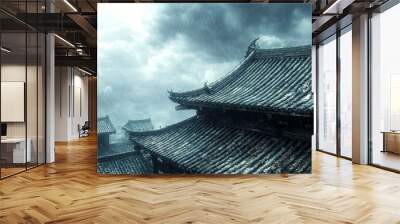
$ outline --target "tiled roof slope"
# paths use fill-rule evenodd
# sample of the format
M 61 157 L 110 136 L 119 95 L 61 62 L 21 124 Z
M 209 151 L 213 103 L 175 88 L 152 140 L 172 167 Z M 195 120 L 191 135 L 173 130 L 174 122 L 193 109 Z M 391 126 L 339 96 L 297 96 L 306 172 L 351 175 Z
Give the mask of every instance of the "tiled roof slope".
M 218 125 L 199 117 L 194 117 L 187 120 L 159 130 L 144 132 L 139 132 L 131 133 L 130 139 L 163 158 L 192 173 L 209 174 L 252 174 L 275 173 L 309 173 L 311 169 L 311 159 L 310 140 L 305 140 L 293 139 L 285 137 L 275 137 L 267 135 L 263 133 Z
M 144 131 L 153 130 L 154 127 L 153 126 L 152 122 L 150 118 L 146 119 L 138 120 L 129 120 L 122 128 L 127 131 Z
M 220 80 L 196 90 L 180 93 L 170 92 L 170 99 L 178 104 L 194 107 L 213 107 L 233 109 L 244 109 L 252 111 L 258 111 L 284 113 L 289 113 L 295 115 L 301 115 L 312 116 L 313 110 L 313 100 L 311 86 L 311 46 L 271 49 L 256 49 L 251 53 L 247 57 L 237 68 Z
M 127 141 L 125 142 L 121 142 L 113 143 L 109 144 L 107 148 L 104 148 L 100 150 L 98 150 L 98 157 L 110 156 L 113 155 L 130 152 L 134 151 L 134 146 L 131 141 Z
M 97 121 L 97 133 L 100 134 L 112 134 L 116 132 L 116 130 L 113 125 L 111 121 L 108 116 L 104 117 L 99 117 Z
M 97 168 L 97 172 L 101 174 L 149 174 L 153 173 L 151 165 L 140 153 L 134 152 L 129 152 L 131 153 L 126 153 L 103 157 L 99 157 Z

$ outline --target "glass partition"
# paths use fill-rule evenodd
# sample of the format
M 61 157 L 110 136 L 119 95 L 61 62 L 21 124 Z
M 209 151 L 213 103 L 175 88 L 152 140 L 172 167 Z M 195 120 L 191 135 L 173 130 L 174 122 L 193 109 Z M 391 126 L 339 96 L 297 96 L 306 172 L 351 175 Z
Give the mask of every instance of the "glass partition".
M 352 158 L 352 38 L 351 25 L 342 31 L 340 38 L 340 103 L 340 151 L 341 155 L 348 158 Z
M 26 76 L 27 72 L 26 61 L 27 57 L 26 46 L 26 32 L 14 32 L 4 33 L 1 34 L 2 57 L 1 55 L 1 108 L 1 124 L 2 128 L 1 147 L 1 156 L 2 166 L 1 174 L 3 178 L 25 170 L 26 168 L 26 162 L 30 162 L 31 155 L 29 150 L 27 150 L 26 137 L 26 107 L 25 103 L 26 95 Z
M 371 105 L 370 118 L 372 123 L 370 132 L 371 132 L 372 147 L 371 150 L 371 162 L 376 165 L 396 170 L 400 170 L 400 80 L 400 66 L 398 54 L 400 51 L 400 34 L 397 29 L 400 18 L 400 5 L 397 5 L 382 13 L 374 15 L 371 20 L 372 38 L 372 55 L 371 92 Z
M 38 115 L 37 111 L 38 109 L 37 105 L 38 105 L 37 99 L 38 95 L 37 81 L 38 77 L 38 48 L 37 49 L 38 41 L 38 36 L 36 32 L 28 32 L 27 35 L 27 79 L 26 83 L 27 93 L 26 103 L 27 123 L 27 150 L 31 151 L 30 156 L 30 160 L 27 164 L 28 168 L 32 167 L 37 165 L 37 161 L 38 153 L 37 154 L 38 146 L 37 136 L 38 128 L 37 119 Z
M 323 43 L 320 44 L 318 48 L 318 96 L 318 144 L 318 149 L 324 151 L 331 153 L 336 153 L 336 83 L 336 37 L 334 36 Z
M 1 92 L 0 103 L 1 138 L 0 151 L 0 177 L 1 179 L 37 166 L 37 165 L 45 163 L 45 65 L 46 55 L 45 48 L 46 40 L 44 34 L 32 27 L 10 16 L 0 12 L 0 45 L 1 49 L 0 66 L 0 88 Z M 33 13 L 39 13 L 43 11 L 44 1 L 19 1 L 17 13 L 22 13 L 26 12 Z M 9 1 L 8 3 L 15 7 L 16 1 Z M 5 6 L 6 2 L 1 2 L 0 6 Z
M 41 33 L 38 33 L 38 61 L 37 68 L 38 72 L 37 77 L 37 123 L 37 161 L 39 165 L 45 163 L 46 157 L 45 152 L 46 154 L 45 147 L 45 109 L 46 89 L 45 91 L 46 86 L 45 81 L 46 81 L 45 76 L 46 55 L 45 48 L 46 43 L 45 34 Z

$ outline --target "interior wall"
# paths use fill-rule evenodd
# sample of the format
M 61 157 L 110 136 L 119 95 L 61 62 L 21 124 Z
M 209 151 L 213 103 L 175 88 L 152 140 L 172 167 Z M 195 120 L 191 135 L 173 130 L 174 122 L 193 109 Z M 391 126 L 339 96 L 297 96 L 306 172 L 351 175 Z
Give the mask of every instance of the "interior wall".
M 29 162 L 28 167 L 45 162 L 44 151 L 44 124 L 44 97 L 43 70 L 42 66 L 30 65 L 25 66 L 25 64 L 17 63 L 3 63 L 1 67 L 1 82 L 23 82 L 26 86 L 25 102 L 26 104 L 23 109 L 23 113 L 26 114 L 26 119 L 22 122 L 3 122 L 7 124 L 7 138 L 23 138 L 27 137 L 28 139 L 26 147 L 30 149 L 28 153 L 30 156 L 27 161 Z M 7 108 L 2 108 L 2 110 L 7 110 Z
M 56 67 L 56 79 L 55 83 L 56 87 L 55 96 L 55 120 L 56 126 L 55 141 L 67 141 L 79 138 L 78 125 L 82 126 L 88 119 L 88 77 L 77 69 L 72 67 Z
M 55 70 L 55 141 L 66 141 L 68 138 L 68 122 L 67 124 L 69 114 L 68 107 L 68 102 L 69 98 L 68 93 L 69 89 L 70 78 L 68 74 L 68 67 L 56 67 Z
M 36 66 L 29 66 L 28 64 L 27 71 L 28 84 L 27 91 L 27 97 L 26 101 L 30 111 L 36 111 L 37 106 L 42 107 L 42 104 L 37 105 L 36 74 Z M 1 66 L 2 71 L 1 72 L 2 75 L 1 80 L 2 82 L 11 81 L 16 81 L 25 82 L 26 69 L 25 65 L 13 64 L 5 64 Z M 25 137 L 25 122 L 7 122 L 7 137 Z M 28 133 L 36 132 L 36 128 L 37 113 L 27 113 L 27 122 L 35 122 L 35 124 L 28 125 Z M 39 74 L 42 72 L 39 69 Z M 34 86 L 36 88 L 30 88 Z M 39 103 L 43 103 L 41 100 Z
M 88 78 L 88 100 L 89 105 L 88 109 L 90 126 L 90 131 L 92 132 L 96 132 L 97 128 L 97 78 L 95 77 L 92 77 Z
M 74 71 L 73 94 L 73 99 L 72 118 L 71 123 L 72 121 L 71 127 L 72 125 L 71 134 L 72 135 L 74 139 L 75 138 L 79 137 L 78 125 L 82 126 L 85 122 L 86 121 L 88 121 L 88 77 L 86 76 L 82 76 L 82 73 L 75 74 L 78 70 L 75 69 Z
M 313 126 L 312 145 L 312 150 L 316 150 L 316 122 L 317 124 L 316 115 L 316 93 L 317 95 L 316 86 L 316 50 L 317 50 L 315 45 L 313 45 L 312 48 L 312 90 L 314 98 L 314 107 L 313 122 Z

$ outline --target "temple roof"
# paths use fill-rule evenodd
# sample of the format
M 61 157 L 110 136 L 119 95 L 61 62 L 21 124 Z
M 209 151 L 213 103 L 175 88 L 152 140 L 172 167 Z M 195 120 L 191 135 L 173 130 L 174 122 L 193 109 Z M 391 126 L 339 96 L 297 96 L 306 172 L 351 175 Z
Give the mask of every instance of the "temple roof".
M 99 157 L 97 167 L 97 172 L 101 174 L 149 174 L 153 173 L 151 163 L 138 152 L 129 152 L 127 153 L 123 153 L 112 155 L 101 157 Z
M 311 168 L 311 144 L 309 140 L 293 139 L 287 137 L 271 136 L 264 133 L 219 125 L 198 116 L 196 116 L 181 122 L 162 129 L 144 132 L 130 132 L 130 139 L 151 152 L 191 173 L 210 174 L 251 174 L 274 173 L 309 173 Z
M 99 117 L 97 121 L 97 133 L 100 134 L 112 134 L 116 132 L 116 130 L 113 125 L 111 121 L 108 116 L 104 117 Z
M 120 142 L 109 144 L 107 148 L 102 150 L 98 150 L 98 157 L 110 156 L 113 155 L 130 152 L 134 151 L 134 147 L 131 141 L 127 141 L 125 142 Z
M 224 108 L 228 109 L 256 111 L 306 116 L 312 116 L 313 112 L 313 101 L 311 83 L 311 46 L 271 49 L 255 49 L 249 53 L 247 57 L 231 72 L 221 79 L 202 88 L 186 92 L 177 93 L 175 92 L 170 92 L 170 99 L 177 103 L 191 108 L 206 107 Z
M 127 131 L 144 131 L 153 130 L 154 128 L 152 122 L 150 118 L 146 119 L 138 120 L 130 120 L 121 128 Z

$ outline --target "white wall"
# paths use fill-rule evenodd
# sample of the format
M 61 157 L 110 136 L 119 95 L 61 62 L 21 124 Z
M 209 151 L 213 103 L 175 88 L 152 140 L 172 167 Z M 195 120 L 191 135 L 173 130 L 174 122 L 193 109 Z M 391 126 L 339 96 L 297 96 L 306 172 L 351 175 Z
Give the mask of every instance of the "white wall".
M 72 121 L 72 135 L 76 137 L 79 135 L 77 126 L 79 125 L 77 124 L 83 125 L 85 121 L 88 121 L 88 77 L 86 76 L 81 76 L 82 73 L 79 73 L 79 75 L 75 75 L 74 80 L 75 91 L 74 94 L 75 94 L 74 99 L 75 106 L 74 107 L 75 112 Z
M 56 67 L 55 70 L 55 141 L 64 141 L 68 140 L 68 115 L 69 117 L 68 106 L 69 108 L 68 102 L 69 98 L 68 93 L 69 83 L 70 85 L 69 69 L 66 67 Z
M 27 106 L 28 134 L 29 138 L 30 130 L 35 131 L 36 136 L 36 122 L 37 118 L 36 111 L 37 104 L 36 85 L 36 80 L 32 77 L 36 77 L 36 66 L 28 66 L 16 64 L 5 64 L 1 66 L 1 75 L 2 73 L 1 81 L 4 82 L 12 81 L 25 82 L 26 84 L 26 71 L 28 79 L 27 96 Z M 25 122 L 7 122 L 8 125 L 7 130 L 7 135 L 10 137 L 25 137 Z M 6 110 L 6 108 L 2 108 L 2 110 Z M 39 105 L 40 108 L 43 105 Z M 41 73 L 41 70 L 38 71 Z
M 83 125 L 88 119 L 88 78 L 76 68 L 68 67 L 56 67 L 56 80 L 55 87 L 56 85 L 55 98 L 55 120 L 56 125 L 55 138 L 56 141 L 67 141 L 79 138 L 78 125 Z
M 26 108 L 24 105 L 21 112 L 27 115 L 26 120 L 21 122 L 7 122 L 7 137 L 14 138 L 21 138 L 27 136 L 31 145 L 30 146 L 32 152 L 32 161 L 36 163 L 36 158 L 39 158 L 39 163 L 44 163 L 45 134 L 44 99 L 45 101 L 44 91 L 44 76 L 41 66 L 37 67 L 31 65 L 25 66 L 25 64 L 11 63 L 13 64 L 3 64 L 1 67 L 2 82 L 24 82 L 26 85 Z M 10 108 L 3 108 L 0 110 L 10 110 Z M 7 98 L 8 97 L 3 95 L 2 98 Z M 40 156 L 36 156 L 38 152 Z
M 24 63 L 24 65 L 12 64 L 1 65 L 1 81 L 16 81 L 25 82 L 26 68 Z M 25 122 L 8 122 L 7 125 L 7 136 L 10 137 L 25 137 Z M 28 66 L 28 70 L 32 69 Z M 4 110 L 7 108 L 2 108 L 0 109 Z
M 316 47 L 314 44 L 312 47 L 312 89 L 314 100 L 314 108 L 313 123 L 313 127 L 312 144 L 312 150 L 316 150 L 316 93 L 317 95 L 316 86 Z

